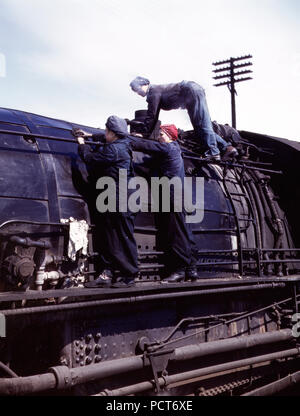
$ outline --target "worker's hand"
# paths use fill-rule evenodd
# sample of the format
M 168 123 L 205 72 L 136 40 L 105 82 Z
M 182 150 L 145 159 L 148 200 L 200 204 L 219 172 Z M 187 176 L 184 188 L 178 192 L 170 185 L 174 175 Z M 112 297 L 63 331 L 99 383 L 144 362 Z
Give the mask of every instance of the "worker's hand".
M 83 137 L 81 138 L 90 137 L 91 135 L 81 129 L 77 128 L 78 129 L 73 129 L 72 132 L 73 136 L 77 138 L 78 137 Z
M 85 144 L 85 141 L 83 137 L 77 137 L 77 140 L 79 145 L 84 144 Z

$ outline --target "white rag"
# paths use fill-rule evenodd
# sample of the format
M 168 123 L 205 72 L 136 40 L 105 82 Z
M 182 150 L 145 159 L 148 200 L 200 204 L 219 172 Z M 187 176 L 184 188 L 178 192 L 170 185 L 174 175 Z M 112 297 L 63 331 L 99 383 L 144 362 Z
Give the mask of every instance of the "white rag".
M 61 220 L 62 223 L 69 223 L 70 226 L 69 231 L 68 257 L 74 261 L 76 260 L 76 253 L 82 248 L 82 255 L 87 255 L 88 241 L 88 234 L 89 226 L 85 220 L 78 221 L 71 217 L 69 220 Z

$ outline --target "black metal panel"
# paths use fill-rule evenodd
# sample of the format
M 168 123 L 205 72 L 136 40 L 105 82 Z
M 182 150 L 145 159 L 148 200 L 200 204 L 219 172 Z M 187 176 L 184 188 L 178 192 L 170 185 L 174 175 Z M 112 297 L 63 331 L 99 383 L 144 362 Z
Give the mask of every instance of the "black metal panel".
M 1 157 L 0 170 L 0 197 L 14 197 L 36 199 L 47 199 L 47 194 L 46 179 L 40 157 L 35 145 L 27 142 L 22 136 L 18 136 L 0 135 L 0 142 Z
M 7 221 L 15 219 L 32 220 L 34 211 L 34 217 L 35 221 L 44 222 L 49 222 L 48 211 L 48 206 L 47 201 L 42 201 L 30 199 L 16 198 L 8 198 L 0 196 L 0 213 L 1 224 Z
M 60 222 L 60 217 L 58 200 L 57 193 L 57 185 L 56 181 L 55 168 L 53 158 L 48 144 L 46 140 L 37 139 L 36 141 L 38 148 L 40 152 L 40 157 L 43 165 L 44 171 L 44 175 L 46 179 L 47 183 L 48 198 L 49 216 L 50 221 L 56 222 Z M 31 133 L 40 133 L 39 128 L 32 124 L 30 118 L 30 113 L 24 113 L 22 114 L 24 121 Z
M 4 108 L 0 108 L 0 122 L 12 123 L 17 124 L 23 125 L 24 123 L 22 119 L 18 117 L 18 114 L 13 110 L 6 109 Z
M 88 183 L 86 166 L 78 156 L 78 147 L 76 143 L 70 143 L 54 141 L 49 141 L 48 144 L 53 158 L 56 177 L 57 187 L 58 194 L 64 196 L 82 197 L 86 188 Z M 54 128 L 39 127 L 40 134 L 50 135 L 50 134 L 58 137 L 74 139 L 73 138 L 71 131 Z
M 59 197 L 59 205 L 61 218 L 68 218 L 71 216 L 76 217 L 77 220 L 86 220 L 89 224 L 90 222 L 90 217 L 88 208 L 85 202 L 82 200 L 69 197 Z

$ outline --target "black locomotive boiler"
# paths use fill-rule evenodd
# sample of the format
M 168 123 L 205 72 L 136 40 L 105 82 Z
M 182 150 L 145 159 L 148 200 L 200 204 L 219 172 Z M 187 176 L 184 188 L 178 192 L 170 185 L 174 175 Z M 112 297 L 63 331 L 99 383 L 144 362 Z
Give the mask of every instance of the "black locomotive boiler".
M 60 394 L 69 395 L 131 395 L 266 395 L 278 393 L 299 380 L 300 368 L 297 317 L 299 305 L 300 257 L 299 200 L 299 143 L 244 131 L 240 132 L 242 140 L 239 145 L 241 158 L 232 162 L 209 163 L 200 158 L 193 132 L 182 132 L 180 139 L 185 161 L 187 176 L 204 179 L 204 213 L 202 222 L 192 225 L 198 252 L 199 281 L 173 284 L 160 284 L 163 252 L 154 214 L 150 212 L 137 214 L 135 233 L 139 251 L 140 274 L 135 287 L 127 289 L 84 289 L 83 282 L 94 278 L 98 271 L 97 261 L 101 239 L 101 230 L 96 227 L 95 180 L 78 155 L 71 129 L 79 127 L 94 134 L 100 130 L 16 110 L 0 109 L 0 361 L 0 395 Z M 87 253 L 79 252 L 74 260 L 68 256 L 70 217 L 89 224 Z

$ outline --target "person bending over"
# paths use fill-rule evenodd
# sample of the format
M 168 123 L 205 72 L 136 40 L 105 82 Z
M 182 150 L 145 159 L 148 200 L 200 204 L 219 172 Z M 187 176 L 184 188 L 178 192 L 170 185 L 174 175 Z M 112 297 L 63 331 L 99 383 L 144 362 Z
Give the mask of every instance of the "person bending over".
M 143 134 L 150 135 L 159 117 L 160 110 L 171 110 L 181 108 L 187 110 L 196 135 L 201 143 L 206 149 L 205 157 L 217 161 L 221 159 L 219 147 L 223 153 L 225 159 L 236 156 L 238 153 L 236 149 L 214 132 L 212 125 L 206 100 L 205 92 L 203 88 L 195 82 L 191 81 L 184 81 L 177 83 L 158 85 L 152 85 L 148 79 L 138 76 L 130 84 L 131 89 L 141 96 L 146 98 L 148 104 L 147 115 L 144 124 Z

